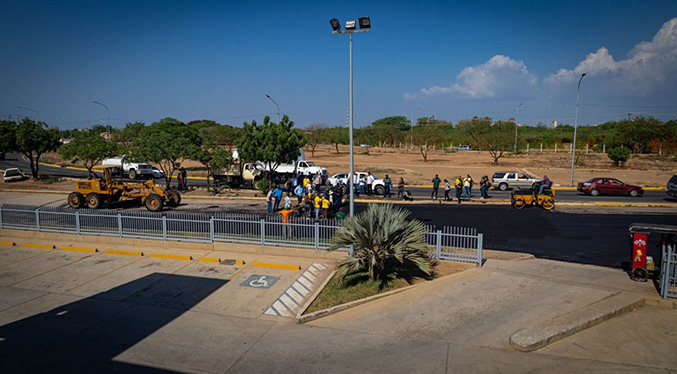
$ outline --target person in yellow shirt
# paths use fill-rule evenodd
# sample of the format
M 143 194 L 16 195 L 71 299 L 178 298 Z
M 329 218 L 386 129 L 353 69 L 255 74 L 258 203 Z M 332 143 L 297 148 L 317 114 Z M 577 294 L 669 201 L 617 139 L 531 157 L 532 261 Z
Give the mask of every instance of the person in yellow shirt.
M 314 198 L 315 217 L 317 219 L 319 219 L 319 216 L 322 205 L 322 198 L 321 198 L 318 193 Z
M 321 201 L 322 209 L 322 218 L 324 219 L 328 219 L 329 207 L 330 209 L 331 204 L 330 200 L 325 196 L 324 196 Z

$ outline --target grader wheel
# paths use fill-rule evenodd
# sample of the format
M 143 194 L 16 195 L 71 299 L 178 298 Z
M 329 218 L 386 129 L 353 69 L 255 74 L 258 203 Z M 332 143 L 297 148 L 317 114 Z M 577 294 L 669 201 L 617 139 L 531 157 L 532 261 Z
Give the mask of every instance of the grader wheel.
M 85 204 L 86 203 L 87 208 L 92 209 L 97 209 L 101 207 L 103 202 L 102 196 L 96 193 L 91 193 L 86 196 Z
M 150 211 L 156 212 L 162 210 L 163 206 L 164 206 L 164 202 L 160 196 L 156 194 L 151 194 L 146 198 L 145 203 L 146 208 Z
M 67 200 L 70 207 L 74 209 L 78 209 L 82 207 L 84 203 L 84 197 L 81 193 L 77 192 L 73 192 L 71 193 L 70 193 Z
M 168 200 L 167 205 L 173 207 L 179 206 L 181 201 L 181 195 L 176 191 L 172 191 L 167 192 L 168 196 Z

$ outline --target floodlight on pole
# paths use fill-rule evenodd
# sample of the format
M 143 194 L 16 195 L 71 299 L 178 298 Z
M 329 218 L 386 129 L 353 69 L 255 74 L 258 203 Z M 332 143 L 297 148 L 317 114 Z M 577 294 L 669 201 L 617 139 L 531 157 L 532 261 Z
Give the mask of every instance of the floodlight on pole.
M 108 129 L 107 135 L 109 141 L 110 139 L 111 134 L 110 119 L 110 115 L 109 108 L 104 104 L 97 101 L 93 101 L 93 103 L 103 106 L 107 111 L 107 118 L 108 126 L 107 131 Z
M 349 33 L 349 136 L 350 158 L 349 187 L 350 192 L 349 213 L 351 217 L 354 216 L 354 194 L 355 190 L 354 181 L 354 158 L 353 135 L 353 80 L 352 47 L 353 33 L 362 32 L 369 32 L 371 27 L 370 21 L 369 17 L 360 17 L 359 20 L 360 26 L 360 30 L 356 30 L 356 21 L 346 21 L 346 30 L 340 30 L 340 22 L 335 18 L 331 19 L 330 23 L 332 27 L 332 33 L 337 34 Z
M 518 153 L 517 152 L 517 143 L 518 129 L 519 109 L 523 104 L 524 103 L 520 103 L 517 107 L 516 110 L 515 129 L 515 135 L 514 150 L 514 154 Z
M 24 107 L 18 106 L 17 107 L 17 108 L 25 110 L 30 111 L 37 113 L 38 118 L 38 122 L 40 122 L 40 113 L 36 110 Z
M 572 148 L 571 172 L 570 177 L 570 185 L 573 186 L 574 167 L 575 155 L 576 146 L 577 124 L 579 107 L 580 89 L 582 80 L 588 73 L 582 73 L 578 83 L 577 95 L 576 104 L 576 110 L 575 119 L 574 134 Z
M 269 94 L 266 94 L 265 96 L 276 105 L 277 109 L 278 122 L 280 122 L 280 109 L 278 104 L 271 98 Z

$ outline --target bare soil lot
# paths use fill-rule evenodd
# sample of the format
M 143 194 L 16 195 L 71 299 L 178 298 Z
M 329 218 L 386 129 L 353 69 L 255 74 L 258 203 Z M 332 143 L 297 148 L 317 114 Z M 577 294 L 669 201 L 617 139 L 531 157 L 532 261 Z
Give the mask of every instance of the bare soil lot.
M 355 147 L 355 167 L 357 171 L 370 171 L 382 178 L 388 173 L 395 183 L 402 176 L 408 184 L 429 184 L 436 173 L 442 178 L 471 174 L 477 181 L 483 175 L 491 176 L 495 171 L 520 170 L 539 176 L 547 174 L 556 185 L 567 185 L 570 179 L 571 155 L 567 150 L 560 150 L 556 153 L 551 150 L 541 152 L 537 149 L 532 149 L 529 154 L 523 153 L 516 155 L 508 154 L 501 158 L 496 166 L 491 164 L 493 160 L 487 151 L 465 151 L 453 152 L 437 150 L 431 150 L 426 163 L 417 149 L 410 152 L 397 148 L 370 148 L 368 155 L 363 148 Z M 574 184 L 594 176 L 609 176 L 616 177 L 627 183 L 637 184 L 645 186 L 664 186 L 672 175 L 677 174 L 677 155 L 635 155 L 622 167 L 613 167 L 611 161 L 605 154 L 588 152 L 577 150 Z M 323 145 L 317 147 L 314 155 L 306 148 L 306 158 L 328 169 L 330 174 L 349 171 L 349 158 L 348 147 L 341 146 L 337 155 L 334 146 Z M 206 172 L 200 163 L 193 161 L 186 161 L 182 164 L 188 169 L 189 175 L 204 176 Z M 55 153 L 45 155 L 45 161 L 63 165 L 63 160 Z

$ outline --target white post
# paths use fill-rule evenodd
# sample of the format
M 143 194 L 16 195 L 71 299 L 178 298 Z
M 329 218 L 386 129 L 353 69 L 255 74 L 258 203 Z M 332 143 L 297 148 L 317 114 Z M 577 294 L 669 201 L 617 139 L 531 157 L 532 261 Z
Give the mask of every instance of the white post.
M 543 151 L 543 143 L 540 143 L 540 153 L 544 152 Z
M 529 155 L 530 143 L 527 143 L 527 150 L 526 151 L 527 155 Z
M 557 153 L 558 147 L 558 143 L 555 143 L 555 153 Z
M 589 145 L 590 144 L 586 143 L 586 155 L 589 151 Z
M 605 154 L 606 152 L 605 148 L 606 146 L 605 142 L 604 144 L 603 142 L 603 152 L 601 153 Z

